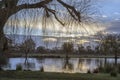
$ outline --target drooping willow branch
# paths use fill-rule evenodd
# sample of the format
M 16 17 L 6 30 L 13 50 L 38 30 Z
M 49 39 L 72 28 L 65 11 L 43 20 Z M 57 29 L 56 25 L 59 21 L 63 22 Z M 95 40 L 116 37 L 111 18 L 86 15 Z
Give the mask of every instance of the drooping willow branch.
M 81 21 L 81 17 L 80 12 L 78 12 L 75 8 L 75 7 L 69 5 L 61 0 L 56 0 L 67 9 L 69 13 L 74 19 L 79 21 L 80 23 Z
M 47 7 L 48 6 L 44 6 L 44 9 L 45 7 L 47 17 L 48 17 L 50 16 L 49 12 L 52 13 L 57 21 L 64 26 L 64 23 L 60 20 L 56 14 L 56 11 Z

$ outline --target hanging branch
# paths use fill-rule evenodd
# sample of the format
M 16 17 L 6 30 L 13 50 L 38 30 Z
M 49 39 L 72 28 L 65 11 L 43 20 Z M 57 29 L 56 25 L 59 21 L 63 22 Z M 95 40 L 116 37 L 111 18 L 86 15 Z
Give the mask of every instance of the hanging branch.
M 56 0 L 67 9 L 69 13 L 74 19 L 79 21 L 80 23 L 81 21 L 81 17 L 80 12 L 79 12 L 75 9 L 76 8 L 67 4 L 61 0 Z

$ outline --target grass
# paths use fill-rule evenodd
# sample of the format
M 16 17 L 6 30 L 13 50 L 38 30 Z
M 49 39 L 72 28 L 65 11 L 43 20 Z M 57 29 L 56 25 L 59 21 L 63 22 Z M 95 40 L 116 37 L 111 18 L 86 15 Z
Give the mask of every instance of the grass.
M 0 80 L 120 80 L 120 75 L 119 75 L 116 77 L 111 77 L 110 74 L 101 74 L 103 73 L 99 74 L 84 74 L 76 73 L 72 74 L 66 73 L 54 73 L 46 72 L 32 71 L 0 71 Z

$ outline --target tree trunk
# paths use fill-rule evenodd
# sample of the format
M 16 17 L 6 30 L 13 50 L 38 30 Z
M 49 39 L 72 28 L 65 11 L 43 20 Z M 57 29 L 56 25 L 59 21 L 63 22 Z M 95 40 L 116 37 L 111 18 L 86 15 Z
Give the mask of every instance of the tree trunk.
M 26 50 L 25 53 L 25 64 L 26 70 L 29 70 L 29 66 L 28 57 L 29 50 Z
M 106 66 L 107 62 L 107 58 L 105 57 L 104 65 Z
M 117 51 L 115 54 L 115 66 L 117 66 Z
M 5 34 L 4 34 L 4 25 L 5 25 L 5 23 L 7 22 L 7 15 L 5 15 L 4 13 L 3 14 L 0 14 L 0 51 L 2 54 L 6 50 L 8 45 L 7 45 L 7 38 L 5 37 Z M 4 15 L 3 14 L 4 14 Z
M 105 51 L 105 56 L 104 60 L 105 59 L 104 64 L 106 67 L 107 63 L 107 56 L 106 58 L 107 53 Z

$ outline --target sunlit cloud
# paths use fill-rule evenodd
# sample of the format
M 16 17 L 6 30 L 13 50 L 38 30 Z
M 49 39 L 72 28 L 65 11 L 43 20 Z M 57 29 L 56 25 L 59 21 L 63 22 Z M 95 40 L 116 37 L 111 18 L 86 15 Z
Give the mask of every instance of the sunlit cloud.
M 76 44 L 82 44 L 89 43 L 91 41 L 84 39 L 80 40 L 78 40 L 77 39 Z
M 102 15 L 103 18 L 107 18 L 109 16 L 106 15 Z
M 57 39 L 55 38 L 44 38 L 43 41 L 46 42 L 57 42 Z

